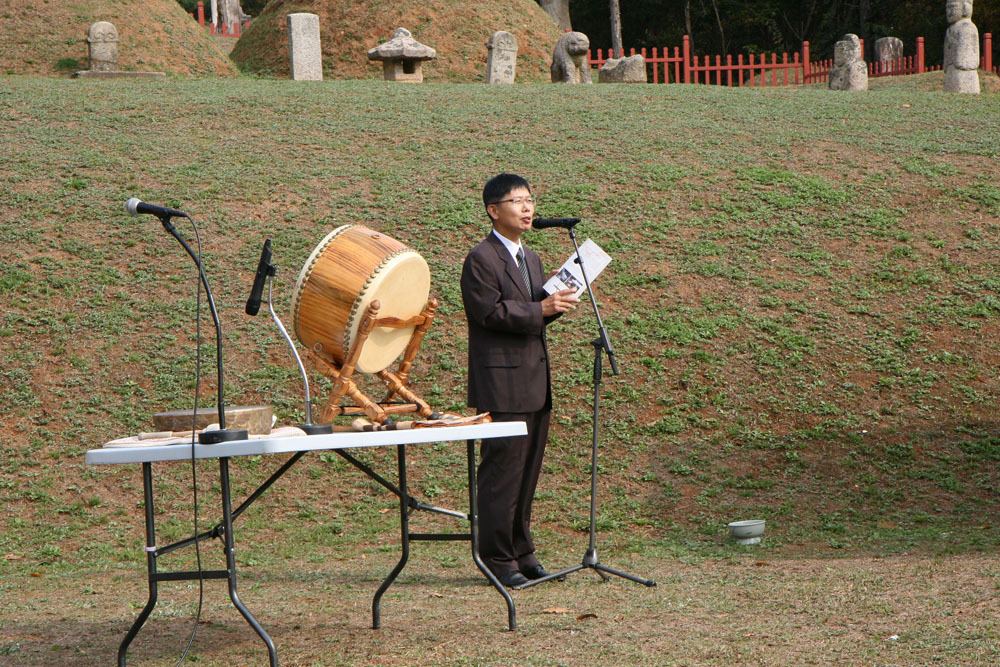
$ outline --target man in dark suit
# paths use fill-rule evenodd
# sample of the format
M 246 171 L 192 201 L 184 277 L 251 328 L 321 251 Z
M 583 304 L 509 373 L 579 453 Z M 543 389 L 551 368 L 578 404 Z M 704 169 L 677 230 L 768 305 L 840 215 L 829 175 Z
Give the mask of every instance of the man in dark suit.
M 535 206 L 527 180 L 513 174 L 501 174 L 486 182 L 482 198 L 493 227 L 492 232 L 467 255 L 460 280 L 469 329 L 468 404 L 478 412 L 489 411 L 494 421 L 524 421 L 527 425 L 527 436 L 484 440 L 478 476 L 480 551 L 485 563 L 504 585 L 512 588 L 547 575 L 536 557 L 530 529 L 531 509 L 547 438 L 551 403 L 550 371 L 544 329 L 553 319 L 574 308 L 578 300 L 571 288 L 548 296 L 542 288 L 545 279 L 539 255 L 521 245 L 521 235 L 530 228 Z

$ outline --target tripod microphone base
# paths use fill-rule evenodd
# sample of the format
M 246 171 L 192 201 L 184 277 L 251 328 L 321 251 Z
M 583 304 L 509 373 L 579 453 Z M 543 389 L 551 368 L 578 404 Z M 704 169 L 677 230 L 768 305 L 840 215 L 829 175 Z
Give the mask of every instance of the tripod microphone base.
M 217 444 L 225 442 L 240 440 L 246 440 L 249 438 L 248 431 L 244 430 L 227 429 L 222 430 L 204 431 L 198 434 L 198 442 L 201 444 Z
M 645 579 L 604 566 L 598 561 L 596 549 L 590 548 L 586 552 L 582 563 L 558 572 L 552 573 L 546 576 L 515 587 L 514 590 L 521 590 L 556 579 L 564 580 L 566 576 L 584 569 L 593 569 L 606 581 L 610 581 L 610 574 L 650 587 L 656 586 L 656 581 Z

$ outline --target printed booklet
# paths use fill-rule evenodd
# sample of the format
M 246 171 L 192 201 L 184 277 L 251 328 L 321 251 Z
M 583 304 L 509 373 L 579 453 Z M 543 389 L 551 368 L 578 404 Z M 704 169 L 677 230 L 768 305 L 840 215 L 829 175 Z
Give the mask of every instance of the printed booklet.
M 556 275 L 549 279 L 542 288 L 549 294 L 568 289 L 575 289 L 575 296 L 579 297 L 587 287 L 581 269 L 581 265 L 576 261 L 577 253 L 575 253 L 566 260 Z M 579 248 L 579 252 L 583 259 L 583 265 L 586 269 L 587 277 L 592 284 L 610 262 L 611 258 L 598 245 L 588 238 Z

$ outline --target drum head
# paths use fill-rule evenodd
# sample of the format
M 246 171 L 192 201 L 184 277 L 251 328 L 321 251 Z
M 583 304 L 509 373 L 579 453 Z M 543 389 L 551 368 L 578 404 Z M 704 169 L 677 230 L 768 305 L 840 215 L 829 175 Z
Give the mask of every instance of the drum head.
M 359 297 L 347 329 L 348 348 L 355 342 L 361 318 L 371 302 L 377 299 L 380 304 L 379 317 L 393 317 L 405 319 L 419 315 L 427 304 L 430 286 L 430 274 L 428 265 L 422 257 L 414 251 L 409 250 L 396 255 L 383 265 Z M 364 373 L 375 373 L 388 367 L 404 352 L 412 336 L 415 327 L 399 328 L 389 328 L 376 326 L 369 335 L 356 365 L 358 371 Z

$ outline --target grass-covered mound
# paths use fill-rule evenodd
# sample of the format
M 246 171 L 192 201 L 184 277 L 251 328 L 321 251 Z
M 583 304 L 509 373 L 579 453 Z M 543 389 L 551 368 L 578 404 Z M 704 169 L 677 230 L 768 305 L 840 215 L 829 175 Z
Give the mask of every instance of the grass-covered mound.
M 25 560 L 0 560 L 0 570 L 61 562 L 78 548 L 109 561 L 141 558 L 141 531 L 129 509 L 139 500 L 136 468 L 86 468 L 82 453 L 112 438 L 152 428 L 152 413 L 187 407 L 193 398 L 195 284 L 190 260 L 153 217 L 128 218 L 122 205 L 131 196 L 187 210 L 201 222 L 207 269 L 225 326 L 230 404 L 273 404 L 282 422 L 301 420 L 300 383 L 284 344 L 265 315 L 251 320 L 242 311 L 264 237 L 274 241 L 277 306 L 286 319 L 295 276 L 315 245 L 335 226 L 357 222 L 396 237 L 424 253 L 441 307 L 413 371 L 416 389 L 437 407 L 463 407 L 466 337 L 458 280 L 462 257 L 487 231 L 479 196 L 483 180 L 500 170 L 520 171 L 535 185 L 540 215 L 582 217 L 576 232 L 599 243 L 615 259 L 595 286 L 623 373 L 604 380 L 600 530 L 622 550 L 662 554 L 719 549 L 729 519 L 766 518 L 772 549 L 975 550 L 997 547 L 1000 368 L 1000 283 L 997 95 L 963 96 L 885 89 L 855 95 L 806 88 L 728 89 L 704 86 L 386 85 L 359 81 L 304 85 L 272 80 L 168 81 L 164 90 L 126 81 L 100 86 L 101 95 L 76 81 L 12 77 L 3 90 L 1 149 L 7 157 L 0 186 L 0 295 L 5 305 L 0 320 L 0 500 L 6 509 L 0 552 L 22 554 Z M 593 321 L 585 307 L 550 327 L 556 401 L 551 444 L 535 510 L 546 544 L 579 543 L 587 509 Z M 342 526 L 356 546 L 392 530 L 392 517 L 372 514 L 370 503 L 393 504 L 329 457 L 311 457 L 270 495 L 255 544 L 278 543 L 270 531 L 292 529 L 304 508 Z M 462 453 L 443 446 L 414 452 L 414 491 L 461 507 Z M 168 489 L 160 511 L 186 510 L 191 499 L 185 466 L 161 466 L 158 478 Z M 547 231 L 527 239 L 551 268 L 570 252 L 565 233 Z M 207 319 L 203 405 L 213 403 L 211 326 Z M 239 465 L 241 489 L 272 466 L 267 457 Z M 278 557 L 270 548 L 248 547 L 244 557 L 259 563 Z
M 219 75 L 232 76 L 237 70 L 204 29 L 195 22 L 175 0 L 89 0 L 85 2 L 22 0 L 1 0 L 0 5 L 0 74 L 20 74 L 63 75 L 89 68 L 87 34 L 90 25 L 98 21 L 109 21 L 115 25 L 119 34 L 119 68 L 126 71 L 157 71 L 184 76 Z
M 437 50 L 437 58 L 423 65 L 424 78 L 428 81 L 483 82 L 487 52 L 486 43 L 493 31 L 504 30 L 513 33 L 518 42 L 517 81 L 539 81 L 548 79 L 552 50 L 561 33 L 554 21 L 532 0 L 479 0 L 472 2 L 461 0 L 411 0 L 388 2 L 381 0 L 273 0 L 254 20 L 234 48 L 231 57 L 242 70 L 269 76 L 289 76 L 289 64 L 286 16 L 291 13 L 306 12 L 319 15 L 324 74 L 327 79 L 366 79 L 382 77 L 382 63 L 367 60 L 367 51 L 390 38 L 396 28 L 405 27 L 422 43 Z

